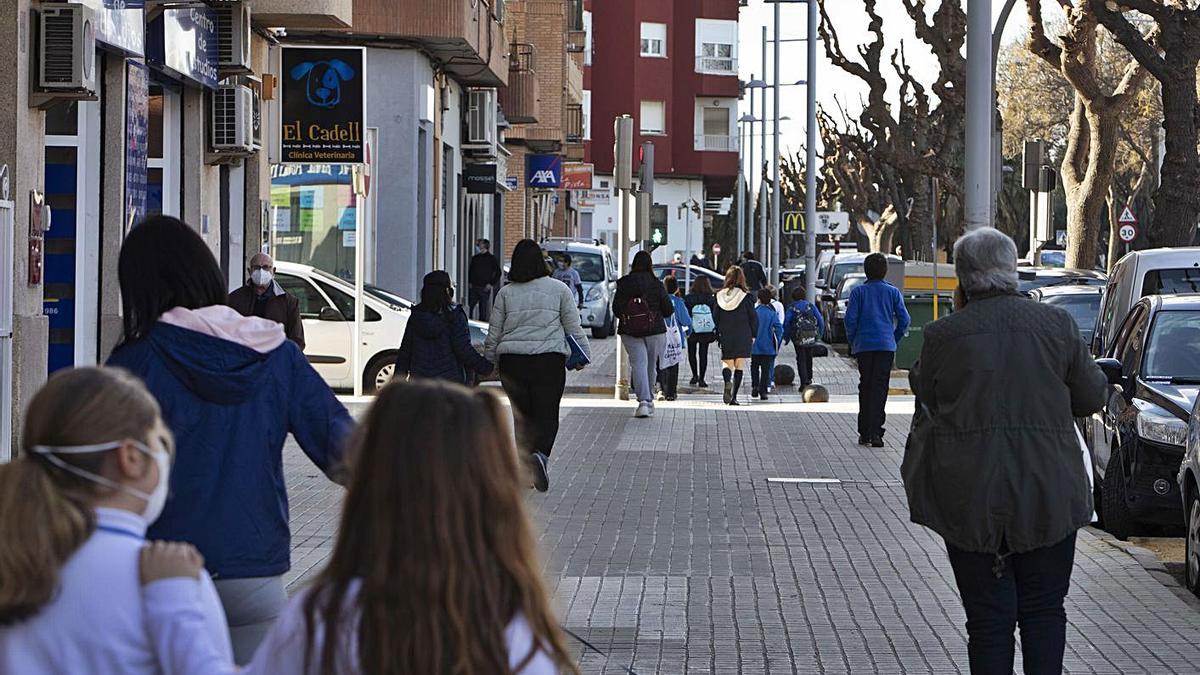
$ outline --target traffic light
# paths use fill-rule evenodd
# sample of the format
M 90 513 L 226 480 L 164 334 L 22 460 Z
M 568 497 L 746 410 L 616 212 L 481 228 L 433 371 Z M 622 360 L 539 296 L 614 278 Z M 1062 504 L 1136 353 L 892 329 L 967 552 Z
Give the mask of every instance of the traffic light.
M 640 163 L 639 174 L 639 191 L 650 195 L 653 201 L 655 175 L 654 168 L 654 146 L 652 142 L 648 141 L 644 141 L 640 147 L 639 156 Z
M 650 229 L 650 235 L 649 240 L 652 248 L 657 248 L 667 244 L 667 229 L 665 226 L 657 225 L 652 225 Z

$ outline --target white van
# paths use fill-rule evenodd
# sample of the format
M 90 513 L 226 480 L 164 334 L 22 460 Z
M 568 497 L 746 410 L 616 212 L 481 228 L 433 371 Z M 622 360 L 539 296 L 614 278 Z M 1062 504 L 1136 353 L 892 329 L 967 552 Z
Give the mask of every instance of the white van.
M 1092 344 L 1092 354 L 1098 358 L 1112 342 L 1119 328 L 1133 305 L 1143 297 L 1154 295 L 1193 294 L 1200 293 L 1200 247 L 1184 247 L 1180 248 L 1164 248 L 1130 252 L 1119 260 L 1111 272 L 1105 289 Z

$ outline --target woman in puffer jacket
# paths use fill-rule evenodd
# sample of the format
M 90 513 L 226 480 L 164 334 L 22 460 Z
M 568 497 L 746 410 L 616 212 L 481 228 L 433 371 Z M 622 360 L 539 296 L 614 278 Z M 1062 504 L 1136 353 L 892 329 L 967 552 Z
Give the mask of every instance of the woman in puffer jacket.
M 533 240 L 526 239 L 518 242 L 513 252 L 507 284 L 497 293 L 490 317 L 489 333 L 484 348 L 484 359 L 498 365 L 502 385 L 516 412 L 518 440 L 529 452 L 535 487 L 542 492 L 549 490 L 548 463 L 559 428 L 559 408 L 565 389 L 566 361 L 571 352 L 566 338 L 571 335 L 590 359 L 590 346 L 581 326 L 576 300 L 568 286 L 552 278 L 540 246 Z
M 404 333 L 397 358 L 395 377 L 402 379 L 414 377 L 450 380 L 459 384 L 468 384 L 470 372 L 486 377 L 494 366 L 482 357 L 471 344 L 467 316 L 460 305 L 452 304 L 453 289 L 450 277 L 445 271 L 437 270 L 424 276 L 420 303 L 413 308 Z

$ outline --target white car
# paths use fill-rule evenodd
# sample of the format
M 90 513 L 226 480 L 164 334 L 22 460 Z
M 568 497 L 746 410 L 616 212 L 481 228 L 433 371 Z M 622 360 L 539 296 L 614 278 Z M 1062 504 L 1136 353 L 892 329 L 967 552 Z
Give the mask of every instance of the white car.
M 354 323 L 354 287 L 351 283 L 310 266 L 281 262 L 276 263 L 276 280 L 284 289 L 298 299 L 305 335 L 305 356 L 332 389 L 352 390 L 354 386 L 351 349 Z M 395 371 L 395 360 L 413 303 L 391 292 L 368 284 L 364 299 L 365 315 L 363 325 L 362 373 L 364 393 L 374 393 L 391 379 Z M 477 321 L 470 321 L 472 343 L 480 350 L 487 333 L 487 325 Z

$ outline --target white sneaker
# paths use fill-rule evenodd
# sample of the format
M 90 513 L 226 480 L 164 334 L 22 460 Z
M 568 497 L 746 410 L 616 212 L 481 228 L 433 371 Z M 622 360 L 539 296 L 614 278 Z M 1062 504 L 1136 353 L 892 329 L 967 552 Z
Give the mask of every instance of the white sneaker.
M 639 403 L 639 404 L 635 413 L 635 418 L 645 418 L 649 417 L 652 413 L 652 409 L 645 403 Z
M 655 412 L 655 405 L 653 401 L 652 401 L 648 403 L 648 415 L 646 416 L 653 416 Z

